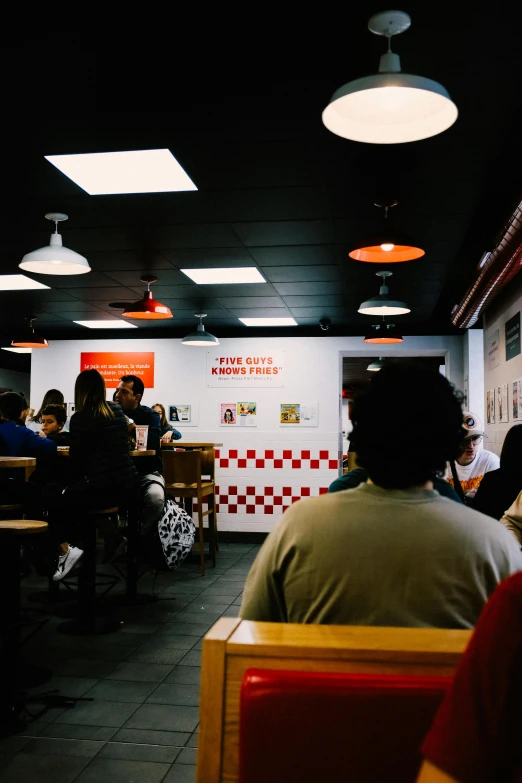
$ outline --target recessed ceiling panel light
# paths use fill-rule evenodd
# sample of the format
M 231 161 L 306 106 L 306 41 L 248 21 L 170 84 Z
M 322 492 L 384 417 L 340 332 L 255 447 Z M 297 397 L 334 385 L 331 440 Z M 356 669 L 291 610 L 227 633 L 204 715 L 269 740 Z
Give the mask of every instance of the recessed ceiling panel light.
M 181 269 L 181 271 L 197 284 L 231 284 L 254 283 L 266 283 L 266 281 L 256 267 L 236 267 L 228 268 L 197 269 Z
M 275 317 L 273 318 L 251 317 L 253 318 L 238 318 L 244 325 L 252 327 L 253 326 L 297 326 L 297 323 L 294 318 Z
M 32 353 L 32 348 L 26 348 L 6 347 L 2 347 L 2 350 L 17 353 Z
M 115 319 L 117 320 L 97 320 L 73 321 L 73 322 L 85 327 L 95 329 L 121 329 L 136 328 L 138 327 L 125 321 Z
M 29 278 L 24 275 L 16 275 L 0 275 L 0 290 L 25 290 L 48 289 L 48 286 Z
M 82 188 L 90 195 L 187 191 L 197 190 L 196 186 L 172 154 L 169 149 L 154 149 L 114 152 L 45 156 L 46 159 Z

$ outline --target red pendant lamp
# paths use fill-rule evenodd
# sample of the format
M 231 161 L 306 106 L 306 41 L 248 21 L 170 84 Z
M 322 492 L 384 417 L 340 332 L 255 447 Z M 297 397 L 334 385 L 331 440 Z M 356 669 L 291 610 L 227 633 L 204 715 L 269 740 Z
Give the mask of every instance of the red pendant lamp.
M 29 323 L 29 327 L 15 338 L 11 343 L 11 347 L 28 348 L 45 348 L 49 347 L 48 341 L 44 338 L 35 334 L 33 324 L 37 317 L 32 317 L 28 319 Z
M 149 320 L 153 320 L 168 319 L 173 317 L 171 310 L 168 307 L 153 299 L 150 285 L 158 280 L 156 277 L 147 275 L 140 278 L 142 282 L 147 284 L 147 289 L 142 300 L 126 305 L 122 316 L 130 319 Z
M 383 318 L 383 323 L 372 325 L 370 334 L 364 337 L 364 342 L 372 344 L 396 344 L 404 342 L 404 338 L 399 333 L 394 324 L 390 323 L 385 323 Z
M 425 255 L 425 251 L 419 247 L 409 238 L 392 230 L 386 225 L 383 230 L 357 243 L 348 253 L 349 257 L 355 260 L 370 263 L 394 263 L 410 261 L 420 258 Z M 388 215 L 389 208 L 398 205 L 398 200 L 392 200 L 374 204 L 385 209 L 385 221 Z

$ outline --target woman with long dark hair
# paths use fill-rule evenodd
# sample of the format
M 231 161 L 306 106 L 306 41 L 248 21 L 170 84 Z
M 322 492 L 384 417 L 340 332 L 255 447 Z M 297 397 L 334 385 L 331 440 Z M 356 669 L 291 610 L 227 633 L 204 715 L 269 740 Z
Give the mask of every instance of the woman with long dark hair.
M 80 372 L 75 385 L 75 414 L 71 417 L 70 432 L 69 481 L 62 493 L 57 497 L 58 503 L 50 513 L 51 523 L 60 542 L 58 567 L 53 577 L 55 581 L 61 580 L 78 561 L 83 553 L 78 547 L 69 546 L 68 540 L 75 508 L 85 510 L 111 507 L 119 504 L 132 492 L 137 476 L 129 454 L 126 419 L 120 407 L 116 403 L 106 401 L 106 389 L 104 379 L 96 369 Z M 125 540 L 111 522 L 100 518 L 99 527 L 105 540 L 106 552 L 104 562 L 109 562 L 122 550 Z
M 506 435 L 500 457 L 500 468 L 485 474 L 475 496 L 472 507 L 477 510 L 496 519 L 500 520 L 506 511 L 512 504 L 522 490 L 522 424 L 518 424 L 510 428 Z
M 168 423 L 164 406 L 160 403 L 156 403 L 151 407 L 160 415 L 160 426 L 161 442 L 170 442 L 173 440 L 181 439 L 182 434 Z

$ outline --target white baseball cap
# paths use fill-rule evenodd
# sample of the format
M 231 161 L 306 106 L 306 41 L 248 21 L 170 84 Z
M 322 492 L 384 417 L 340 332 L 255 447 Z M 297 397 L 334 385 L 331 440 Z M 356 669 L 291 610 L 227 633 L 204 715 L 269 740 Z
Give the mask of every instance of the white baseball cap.
M 462 427 L 465 432 L 464 437 L 468 437 L 479 434 L 483 436 L 484 432 L 482 422 L 478 416 L 474 413 L 466 410 L 463 414 L 463 418 Z

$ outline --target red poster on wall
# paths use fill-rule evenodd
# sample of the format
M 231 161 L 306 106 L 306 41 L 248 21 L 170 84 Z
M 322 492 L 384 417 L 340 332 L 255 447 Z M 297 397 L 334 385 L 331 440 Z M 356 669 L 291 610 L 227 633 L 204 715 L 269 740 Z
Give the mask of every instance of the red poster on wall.
M 154 388 L 154 352 L 82 352 L 80 370 L 97 369 L 103 377 L 108 388 L 116 388 L 122 376 L 127 375 L 134 375 L 140 377 L 143 381 L 145 388 Z

